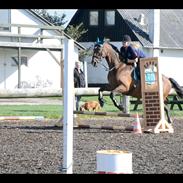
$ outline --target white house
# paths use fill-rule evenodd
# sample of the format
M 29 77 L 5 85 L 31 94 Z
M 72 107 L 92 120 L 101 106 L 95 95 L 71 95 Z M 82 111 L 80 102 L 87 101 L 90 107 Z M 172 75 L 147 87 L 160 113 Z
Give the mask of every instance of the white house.
M 70 25 L 76 25 L 83 22 L 85 29 L 89 29 L 87 33 L 83 35 L 82 40 L 81 38 L 80 43 L 86 47 L 92 47 L 96 41 L 97 37 L 101 39 L 105 38 L 109 38 L 113 44 L 119 48 L 119 50 L 122 45 L 121 41 L 124 34 L 127 34 L 131 36 L 132 40 L 138 42 L 148 57 L 154 56 L 153 51 L 155 49 L 158 47 L 159 53 L 159 57 L 161 61 L 161 67 L 162 73 L 169 77 L 173 78 L 183 87 L 183 70 L 182 72 L 183 64 L 183 33 L 182 29 L 183 21 L 183 9 L 160 9 L 160 37 L 155 36 L 155 38 L 159 39 L 159 45 L 155 45 L 153 38 L 153 18 L 152 9 L 85 9 L 78 9 L 71 20 L 66 28 Z M 96 86 L 107 83 L 107 71 L 100 64 L 97 68 L 93 68 L 90 63 L 91 61 L 91 57 L 87 57 L 85 61 L 87 62 L 88 84 L 90 86 Z
M 43 88 L 47 87 L 52 88 L 60 88 L 62 80 L 62 71 L 61 73 L 62 64 L 61 64 L 64 58 L 63 50 L 65 45 L 63 44 L 64 38 L 70 38 L 62 31 L 62 27 L 55 27 L 33 11 L 29 9 L 0 9 L 0 89 L 30 88 Z M 73 63 L 78 59 L 78 51 L 85 48 L 78 43 L 74 41 L 74 58 Z

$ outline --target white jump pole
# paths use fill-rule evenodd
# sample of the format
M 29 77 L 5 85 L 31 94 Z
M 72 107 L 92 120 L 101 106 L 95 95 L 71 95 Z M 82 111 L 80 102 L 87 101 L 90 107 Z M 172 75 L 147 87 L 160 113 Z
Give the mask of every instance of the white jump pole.
M 63 126 L 63 162 L 62 171 L 66 173 L 67 174 L 72 174 L 73 168 L 73 111 L 74 103 L 73 105 L 74 89 L 74 84 L 73 80 L 74 80 L 73 76 L 74 64 L 74 41 L 71 39 L 66 39 L 65 37 L 64 44 L 64 107 Z

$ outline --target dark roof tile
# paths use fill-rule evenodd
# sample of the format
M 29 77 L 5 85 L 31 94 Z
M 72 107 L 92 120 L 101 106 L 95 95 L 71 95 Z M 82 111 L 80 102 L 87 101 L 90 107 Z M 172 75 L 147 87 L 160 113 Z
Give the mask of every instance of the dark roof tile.
M 183 25 L 183 10 L 181 9 L 161 9 L 160 12 L 160 46 L 163 47 L 179 48 L 183 48 L 183 33 L 182 29 Z M 152 43 L 149 37 L 148 28 L 148 17 L 150 9 L 117 9 L 120 14 L 121 15 L 132 30 L 143 46 L 152 46 Z M 145 25 L 141 25 L 138 21 L 138 19 L 141 13 L 143 13 L 145 17 Z

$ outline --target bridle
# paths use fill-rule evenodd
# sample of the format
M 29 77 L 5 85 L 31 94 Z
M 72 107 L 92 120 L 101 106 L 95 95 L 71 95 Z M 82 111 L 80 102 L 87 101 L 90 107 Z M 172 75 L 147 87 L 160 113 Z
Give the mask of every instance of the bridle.
M 100 57 L 95 55 L 93 55 L 93 58 L 98 61 L 95 62 L 97 63 L 104 67 L 106 71 L 110 72 L 114 70 L 116 67 L 115 65 L 110 69 L 103 64 L 102 61 L 102 57 L 103 59 L 102 55 L 100 52 Z M 99 44 L 98 45 L 99 47 L 100 45 L 100 49 L 102 49 L 103 45 Z M 96 45 L 96 46 L 97 46 L 97 45 Z M 101 52 L 101 50 L 100 51 Z
M 115 66 L 114 66 L 110 69 L 103 64 L 102 61 L 102 57 L 103 59 L 102 55 L 100 55 L 100 59 L 98 56 L 94 55 L 93 54 L 93 58 L 98 61 L 95 62 L 97 63 L 104 67 L 106 71 L 110 72 L 114 70 L 115 68 Z M 101 50 L 103 46 L 103 45 L 99 45 L 100 47 Z

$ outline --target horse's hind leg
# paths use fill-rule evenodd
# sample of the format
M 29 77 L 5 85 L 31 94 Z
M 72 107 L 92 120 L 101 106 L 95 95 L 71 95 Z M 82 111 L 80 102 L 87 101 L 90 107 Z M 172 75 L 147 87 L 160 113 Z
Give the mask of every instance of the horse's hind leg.
M 170 117 L 168 106 L 166 104 L 164 105 L 164 109 L 165 111 L 167 116 L 168 122 L 169 123 L 171 124 L 173 122 L 171 118 Z
M 110 95 L 110 97 L 113 102 L 115 106 L 116 107 L 120 110 L 123 111 L 124 109 L 124 107 L 122 103 L 119 104 L 116 99 L 115 97 L 115 93 L 114 95 L 115 92 L 111 92 Z

